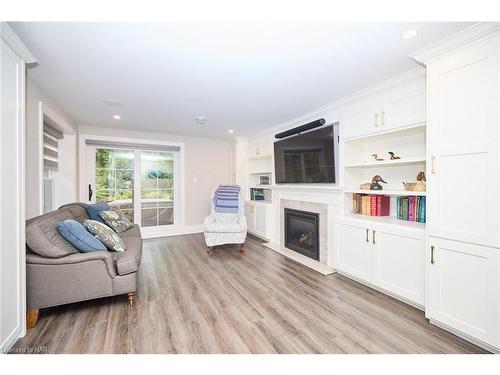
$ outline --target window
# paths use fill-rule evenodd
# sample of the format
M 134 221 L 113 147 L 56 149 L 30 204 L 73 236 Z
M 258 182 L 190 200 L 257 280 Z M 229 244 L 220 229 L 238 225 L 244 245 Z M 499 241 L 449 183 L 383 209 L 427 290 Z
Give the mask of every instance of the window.
M 86 141 L 89 154 L 88 163 L 88 200 L 100 203 L 106 202 L 112 206 L 117 206 L 128 216 L 130 220 L 144 228 L 172 225 L 180 222 L 180 193 L 179 188 L 180 176 L 180 146 L 163 147 L 156 149 L 148 149 L 147 145 L 123 144 L 96 144 Z
M 141 227 L 152 226 L 169 225 L 174 223 L 174 154 L 167 152 L 161 152 L 141 151 Z

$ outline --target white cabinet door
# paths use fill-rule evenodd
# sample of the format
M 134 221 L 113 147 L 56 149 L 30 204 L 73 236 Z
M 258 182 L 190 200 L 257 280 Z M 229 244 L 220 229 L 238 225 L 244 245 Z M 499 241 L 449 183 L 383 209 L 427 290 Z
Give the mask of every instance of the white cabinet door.
M 245 214 L 247 221 L 247 230 L 251 232 L 255 232 L 255 210 L 254 205 L 246 203 L 245 206 Z
M 380 100 L 378 96 L 362 100 L 361 100 L 349 106 L 345 111 L 343 117 L 343 138 L 350 138 L 369 134 L 377 131 L 380 120 Z
M 374 226 L 372 234 L 373 254 L 373 283 L 377 286 L 403 298 L 423 306 L 425 303 L 425 232 L 404 231 L 399 228 L 391 229 Z
M 391 129 L 410 126 L 426 122 L 426 107 L 425 84 L 425 78 L 423 77 L 420 79 L 411 81 L 405 84 L 386 91 L 383 93 L 381 101 L 381 109 L 379 130 L 383 131 Z
M 428 219 L 429 235 L 489 246 L 500 247 L 500 199 L 496 199 L 500 190 L 500 141 L 499 38 L 496 37 L 449 55 L 428 65 L 428 160 L 427 182 L 428 196 Z
M 427 263 L 428 271 L 428 290 L 427 317 L 442 323 L 500 349 L 500 251 L 497 249 L 430 237 L 429 243 L 433 248 L 433 256 L 429 250 Z
M 372 278 L 372 248 L 370 242 L 370 238 L 371 228 L 361 223 L 345 221 L 347 222 L 337 222 L 336 240 L 337 242 L 336 251 L 336 266 L 338 270 L 343 271 L 355 277 L 369 282 Z
M 266 207 L 262 205 L 256 204 L 255 207 L 255 233 L 260 236 L 266 238 L 267 238 L 266 233 Z

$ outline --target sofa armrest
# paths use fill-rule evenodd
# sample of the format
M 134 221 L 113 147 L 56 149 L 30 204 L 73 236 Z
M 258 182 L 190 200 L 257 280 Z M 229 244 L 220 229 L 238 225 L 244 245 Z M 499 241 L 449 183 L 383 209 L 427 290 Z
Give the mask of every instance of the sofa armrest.
M 122 253 L 118 253 L 116 257 L 116 265 L 117 271 L 119 275 L 126 275 L 137 271 L 140 265 L 142 253 L 142 238 L 139 236 L 133 236 L 129 237 L 122 238 L 126 246 L 126 250 Z
M 116 271 L 113 263 L 113 258 L 111 253 L 107 251 L 95 251 L 93 252 L 72 254 L 64 257 L 58 258 L 49 258 L 40 256 L 36 254 L 30 253 L 26 254 L 26 261 L 28 264 L 49 265 L 60 265 L 81 263 L 90 261 L 101 260 L 105 263 L 109 276 L 113 278 L 116 276 Z

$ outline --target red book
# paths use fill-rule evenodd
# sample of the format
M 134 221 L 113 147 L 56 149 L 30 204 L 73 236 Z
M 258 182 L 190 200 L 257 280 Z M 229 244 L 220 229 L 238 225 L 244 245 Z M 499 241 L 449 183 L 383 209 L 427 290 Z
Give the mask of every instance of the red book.
M 377 216 L 389 216 L 390 214 L 390 197 L 388 196 L 377 196 L 377 209 L 376 207 Z
M 415 221 L 415 196 L 410 196 L 408 200 L 408 220 L 411 221 Z
M 373 195 L 371 195 L 370 198 L 370 216 L 377 216 L 377 196 Z

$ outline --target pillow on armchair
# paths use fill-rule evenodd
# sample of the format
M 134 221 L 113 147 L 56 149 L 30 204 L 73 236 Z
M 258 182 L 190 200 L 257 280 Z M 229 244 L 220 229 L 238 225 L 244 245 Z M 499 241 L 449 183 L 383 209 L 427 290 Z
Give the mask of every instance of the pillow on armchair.
M 97 221 L 104 224 L 105 223 L 104 221 L 99 215 L 100 212 L 105 210 L 109 210 L 110 208 L 108 204 L 106 203 L 99 203 L 95 204 L 89 204 L 86 209 L 89 217 L 92 220 Z

